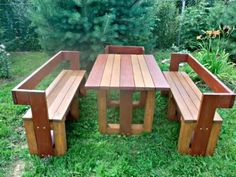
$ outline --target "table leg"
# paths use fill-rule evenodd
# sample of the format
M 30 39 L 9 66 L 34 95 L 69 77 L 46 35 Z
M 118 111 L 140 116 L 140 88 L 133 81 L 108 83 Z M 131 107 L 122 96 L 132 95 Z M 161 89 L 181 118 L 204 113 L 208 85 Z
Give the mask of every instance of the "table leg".
M 152 130 L 153 117 L 154 113 L 155 101 L 155 91 L 153 90 L 149 91 L 147 91 L 147 94 L 145 108 L 144 123 L 144 131 L 147 132 L 151 132 Z
M 98 119 L 99 129 L 100 133 L 106 133 L 107 125 L 107 119 L 106 121 L 107 117 L 107 91 L 105 90 L 99 90 L 97 94 L 98 102 Z
M 120 91 L 120 133 L 126 135 L 130 135 L 132 131 L 131 129 L 132 117 L 132 106 L 133 108 L 132 101 L 132 91 L 122 91 L 124 90 Z

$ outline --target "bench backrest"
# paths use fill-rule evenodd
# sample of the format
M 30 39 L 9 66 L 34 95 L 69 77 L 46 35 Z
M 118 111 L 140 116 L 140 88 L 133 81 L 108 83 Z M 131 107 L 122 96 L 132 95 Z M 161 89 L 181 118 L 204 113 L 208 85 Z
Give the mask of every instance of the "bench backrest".
M 33 89 L 40 83 L 40 81 L 44 78 L 57 67 L 61 61 L 66 60 L 70 60 L 71 70 L 78 70 L 80 66 L 79 61 L 79 52 L 75 51 L 60 51 L 40 67 L 28 77 L 15 87 L 12 91 L 13 99 L 15 104 L 29 105 L 31 106 L 32 114 L 33 127 L 37 142 L 37 146 L 39 154 L 43 156 L 53 155 L 53 148 L 50 125 L 49 121 L 48 108 L 46 97 L 46 93 L 45 90 L 37 90 Z
M 140 46 L 127 46 L 111 45 L 107 45 L 105 48 L 105 53 L 108 54 L 144 54 L 144 49 L 145 51 L 144 47 Z
M 200 77 L 215 93 L 203 93 L 201 101 L 197 122 L 191 143 L 192 147 L 190 153 L 195 154 L 200 154 L 205 155 L 207 147 L 212 127 L 216 109 L 219 108 L 230 108 L 234 105 L 235 95 L 233 91 L 231 90 L 222 82 L 214 75 L 195 59 L 192 55 L 188 54 L 173 53 L 171 56 L 170 71 L 178 71 L 180 62 L 184 62 L 188 63 L 191 67 Z
M 29 76 L 15 87 L 12 91 L 14 102 L 16 104 L 21 104 L 25 105 L 26 104 L 30 104 L 29 98 L 29 94 L 33 92 L 38 93 L 42 93 L 46 94 L 44 90 L 34 90 L 34 89 L 40 82 L 40 81 L 53 71 L 61 62 L 65 60 L 69 60 L 70 62 L 70 66 L 72 70 L 77 70 L 80 68 L 79 55 L 80 55 L 78 51 L 60 51 L 46 62 Z

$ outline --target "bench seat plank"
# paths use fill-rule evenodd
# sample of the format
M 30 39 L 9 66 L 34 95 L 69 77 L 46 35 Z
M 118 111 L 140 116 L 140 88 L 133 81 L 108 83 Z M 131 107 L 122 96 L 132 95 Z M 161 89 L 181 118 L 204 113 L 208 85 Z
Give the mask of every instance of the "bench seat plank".
M 187 74 L 183 72 L 164 72 L 164 75 L 170 85 L 171 91 L 178 106 L 179 110 L 181 113 L 185 121 L 197 121 L 199 111 L 200 107 L 202 94 L 201 92 Z M 216 112 L 214 117 L 214 121 L 219 122 L 223 121 L 222 120 L 222 119 L 218 113 Z
M 48 108 L 49 118 L 49 120 L 58 120 L 58 121 L 62 120 L 67 111 L 74 96 L 84 76 L 85 72 L 86 71 L 80 70 L 62 70 L 61 72 L 54 80 L 49 86 L 46 90 Z M 23 117 L 25 119 L 32 119 L 32 113 L 30 108 Z

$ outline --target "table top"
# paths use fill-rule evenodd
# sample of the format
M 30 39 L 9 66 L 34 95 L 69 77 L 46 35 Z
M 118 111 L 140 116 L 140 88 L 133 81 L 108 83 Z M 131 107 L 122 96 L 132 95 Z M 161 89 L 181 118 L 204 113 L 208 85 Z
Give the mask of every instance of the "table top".
M 99 54 L 90 73 L 86 83 L 85 87 L 89 89 L 103 89 L 136 90 L 148 90 L 155 89 L 164 90 L 168 90 L 169 86 L 164 76 L 155 60 L 154 55 L 141 55 L 119 54 Z

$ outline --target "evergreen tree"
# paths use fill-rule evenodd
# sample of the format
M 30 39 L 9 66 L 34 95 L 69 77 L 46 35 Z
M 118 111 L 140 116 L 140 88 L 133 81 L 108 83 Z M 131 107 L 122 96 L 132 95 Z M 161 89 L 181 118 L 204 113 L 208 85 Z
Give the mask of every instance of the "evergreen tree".
M 122 0 L 117 1 L 115 0 L 72 0 L 68 1 L 54 0 L 32 0 L 33 8 L 31 9 L 31 13 L 33 25 L 37 27 L 37 31 L 40 36 L 40 42 L 42 47 L 47 50 L 55 50 L 70 49 L 83 51 L 88 54 L 87 59 L 93 59 L 97 52 L 101 52 L 106 44 L 142 45 L 150 48 L 152 45 L 152 28 L 154 24 L 154 20 L 152 12 L 153 4 L 153 0 L 134 0 L 130 1 Z
M 36 50 L 40 47 L 37 40 L 37 36 L 33 29 L 30 25 L 30 20 L 26 17 L 28 6 L 30 5 L 29 0 L 1 0 L 0 7 L 0 42 L 5 44 L 7 48 L 8 51 L 13 51 L 17 50 L 21 51 L 32 50 Z

